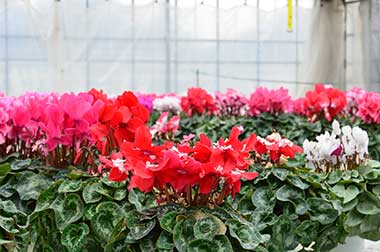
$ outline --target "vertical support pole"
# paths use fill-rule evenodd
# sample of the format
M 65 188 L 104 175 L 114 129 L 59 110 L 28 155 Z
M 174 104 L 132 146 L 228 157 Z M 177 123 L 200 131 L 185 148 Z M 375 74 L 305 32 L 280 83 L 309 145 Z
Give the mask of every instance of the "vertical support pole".
M 131 71 L 130 79 L 131 85 L 130 83 L 131 90 L 136 91 L 135 88 L 135 64 L 136 59 L 135 58 L 135 34 L 135 0 L 131 0 L 131 35 L 130 33 L 131 39 L 131 69 L 130 67 Z
M 199 69 L 196 69 L 196 87 L 199 87 L 200 83 L 200 79 L 199 78 L 200 76 Z
M 346 90 L 347 84 L 347 47 L 348 40 L 347 37 L 347 5 L 344 0 L 343 2 L 344 10 L 344 32 L 343 36 L 344 42 L 344 46 L 343 44 L 344 51 L 343 56 L 344 54 L 343 65 L 343 75 L 341 78 L 341 83 L 338 83 L 338 87 L 343 90 Z
M 86 0 L 86 20 L 85 18 L 86 26 L 86 55 L 86 90 L 89 90 L 90 88 L 90 72 L 89 55 L 89 34 L 89 16 L 88 18 L 89 12 L 89 0 Z
M 257 83 L 256 87 L 260 85 L 260 42 L 261 44 L 260 39 L 260 0 L 257 0 L 256 18 L 257 32 L 256 37 L 257 35 L 257 39 L 256 64 L 257 64 L 256 69 L 256 75 Z
M 170 63 L 171 65 L 170 58 L 170 0 L 166 0 L 165 11 L 165 30 L 166 28 L 165 36 L 166 56 L 166 73 L 165 90 L 166 92 L 170 92 L 171 82 L 171 69 Z
M 219 91 L 220 91 L 220 0 L 216 0 L 216 90 Z
M 175 5 L 174 9 L 175 17 L 174 15 L 175 20 L 174 25 L 174 61 L 175 59 L 174 66 L 174 86 L 175 84 L 174 90 L 177 94 L 178 92 L 178 0 L 175 0 Z
M 296 60 L 296 64 L 295 81 L 296 81 L 295 85 L 295 89 L 296 91 L 299 90 L 299 32 L 298 34 L 299 28 L 299 0 L 294 0 L 296 1 L 295 12 L 295 19 L 296 25 L 295 29 L 296 45 L 296 50 L 295 54 Z
M 5 63 L 4 70 L 5 71 L 4 78 L 4 89 L 5 94 L 9 95 L 9 61 L 8 40 L 9 36 L 8 31 L 8 0 L 5 0 L 4 5 L 5 5 L 4 14 L 4 32 L 5 36 L 4 47 L 4 54 L 5 60 L 4 65 Z

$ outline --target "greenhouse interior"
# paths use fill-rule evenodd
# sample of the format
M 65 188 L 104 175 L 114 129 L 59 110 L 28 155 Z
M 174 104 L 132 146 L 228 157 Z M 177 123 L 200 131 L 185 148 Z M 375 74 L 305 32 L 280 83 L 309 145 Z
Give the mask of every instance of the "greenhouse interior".
M 0 0 L 0 252 L 235 252 L 380 252 L 380 0 Z

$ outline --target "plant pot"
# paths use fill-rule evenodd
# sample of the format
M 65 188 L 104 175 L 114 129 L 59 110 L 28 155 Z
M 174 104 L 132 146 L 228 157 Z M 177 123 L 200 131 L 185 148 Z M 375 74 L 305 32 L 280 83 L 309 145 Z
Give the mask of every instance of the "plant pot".
M 331 251 L 332 252 L 363 252 L 365 248 L 365 240 L 359 237 L 349 237 L 348 239 L 347 237 L 345 244 L 341 245 L 340 245 Z

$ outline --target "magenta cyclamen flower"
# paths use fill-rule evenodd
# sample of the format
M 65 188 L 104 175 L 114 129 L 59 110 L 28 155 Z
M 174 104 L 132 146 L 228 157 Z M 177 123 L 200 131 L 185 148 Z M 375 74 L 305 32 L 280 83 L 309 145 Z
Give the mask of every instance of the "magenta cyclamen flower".
M 364 121 L 368 123 L 375 123 L 379 124 L 380 122 L 380 93 L 370 92 L 366 92 L 360 101 L 360 102 L 358 106 L 358 110 L 357 115 Z
M 361 88 L 357 87 L 355 87 L 346 92 L 347 102 L 347 104 L 345 110 L 348 114 L 355 116 L 357 114 L 359 103 L 360 105 L 361 101 L 366 93 L 366 91 Z
M 249 113 L 253 116 L 258 115 L 265 112 L 273 114 L 284 113 L 288 113 L 293 111 L 293 107 L 292 100 L 288 93 L 288 90 L 282 87 L 278 89 L 271 90 L 263 87 L 258 87 L 251 95 L 249 102 Z
M 229 89 L 224 93 L 218 92 L 215 92 L 215 101 L 218 107 L 220 115 L 245 115 L 248 109 L 248 99 L 241 93 L 233 89 Z
M 137 93 L 136 95 L 139 101 L 150 113 L 153 112 L 153 101 L 155 100 L 156 96 L 156 94 L 147 94 Z

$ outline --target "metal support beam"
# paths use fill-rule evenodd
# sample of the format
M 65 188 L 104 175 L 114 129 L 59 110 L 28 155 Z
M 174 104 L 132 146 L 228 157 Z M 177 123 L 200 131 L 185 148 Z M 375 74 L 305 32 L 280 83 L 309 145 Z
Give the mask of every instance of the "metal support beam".
M 174 80 L 173 82 L 175 86 L 174 86 L 173 90 L 177 93 L 178 93 L 178 54 L 178 0 L 175 0 L 175 7 L 174 11 L 175 15 L 174 16 L 175 20 L 174 25 Z
M 131 43 L 131 65 L 130 70 L 131 68 L 131 73 L 130 77 L 131 77 L 130 81 L 131 83 L 130 84 L 131 90 L 136 91 L 135 88 L 135 65 L 136 61 L 135 56 L 135 46 L 136 42 L 135 37 L 135 0 L 131 0 Z
M 4 72 L 5 70 L 4 77 L 4 93 L 8 95 L 9 95 L 9 52 L 8 48 L 9 46 L 8 36 L 9 38 L 8 29 L 8 0 L 5 0 L 4 5 L 4 32 L 5 36 L 4 45 L 4 59 L 5 57 L 4 64 Z
M 216 90 L 219 91 L 220 91 L 220 0 L 216 0 Z
M 166 55 L 165 59 L 166 63 L 166 73 L 165 90 L 166 92 L 170 92 L 171 90 L 171 69 L 170 48 L 171 50 L 170 45 L 170 0 L 166 0 L 165 11 L 165 45 L 166 49 L 165 51 Z
M 260 84 L 260 8 L 260 0 L 257 0 L 256 18 L 257 32 L 256 36 L 257 44 L 257 49 L 256 54 L 257 52 L 256 59 L 257 64 L 256 69 L 256 73 L 257 85 L 255 86 L 259 86 Z
M 296 50 L 295 55 L 297 64 L 296 65 L 295 79 L 296 83 L 296 90 L 300 90 L 298 88 L 299 68 L 299 63 L 298 65 L 299 57 L 299 47 L 298 43 L 299 37 L 299 0 L 294 0 L 296 1 L 295 16 L 296 27 L 295 28 L 296 46 Z
M 86 0 L 86 16 L 85 20 L 86 28 L 86 35 L 87 33 L 86 40 L 86 54 L 85 52 L 86 60 L 86 90 L 89 90 L 90 88 L 90 67 L 89 60 L 89 43 L 90 41 L 88 40 L 89 34 L 89 0 Z

